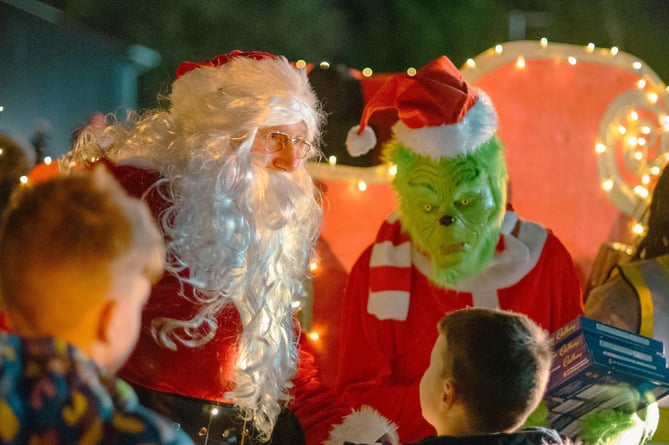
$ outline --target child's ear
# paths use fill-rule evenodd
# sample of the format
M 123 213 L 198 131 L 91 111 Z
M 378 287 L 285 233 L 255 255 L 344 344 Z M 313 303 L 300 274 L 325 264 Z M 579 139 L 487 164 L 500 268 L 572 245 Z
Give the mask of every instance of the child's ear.
M 110 341 L 113 334 L 114 317 L 118 306 L 118 301 L 114 299 L 108 299 L 103 305 L 100 311 L 98 329 L 98 340 L 105 343 Z
M 442 408 L 447 410 L 451 408 L 455 402 L 456 396 L 456 389 L 451 378 L 443 379 L 441 391 L 441 400 Z

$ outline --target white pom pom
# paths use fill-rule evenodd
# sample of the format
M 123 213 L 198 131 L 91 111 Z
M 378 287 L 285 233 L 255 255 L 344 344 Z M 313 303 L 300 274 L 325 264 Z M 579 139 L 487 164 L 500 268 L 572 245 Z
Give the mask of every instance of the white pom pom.
M 356 157 L 361 156 L 365 154 L 375 147 L 377 140 L 374 131 L 368 126 L 366 126 L 361 135 L 358 135 L 359 125 L 356 125 L 349 130 L 346 140 L 346 146 L 348 151 L 351 156 Z
M 397 426 L 374 409 L 368 406 L 362 406 L 359 411 L 354 411 L 343 418 L 343 422 L 334 426 L 330 432 L 330 436 L 324 443 L 324 445 L 340 445 L 346 442 L 350 442 L 362 444 L 372 444 L 386 441 L 392 444 L 398 444 Z

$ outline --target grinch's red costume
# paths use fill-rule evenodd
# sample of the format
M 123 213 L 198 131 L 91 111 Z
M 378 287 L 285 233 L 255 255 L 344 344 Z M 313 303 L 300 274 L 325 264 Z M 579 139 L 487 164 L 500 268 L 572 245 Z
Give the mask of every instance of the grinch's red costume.
M 492 261 L 496 266 L 473 281 L 468 289 L 445 289 L 432 284 L 420 270 L 420 261 L 412 262 L 409 268 L 397 267 L 399 256 L 381 266 L 377 259 L 374 267 L 370 267 L 370 261 L 378 242 L 388 241 L 388 234 L 397 233 L 399 222 L 383 224 L 376 243 L 365 250 L 352 268 L 343 309 L 346 322 L 342 328 L 341 365 L 338 372 L 337 389 L 343 392 L 346 400 L 354 406 L 365 404 L 371 405 L 397 424 L 402 442 L 412 442 L 435 432 L 421 416 L 418 387 L 421 376 L 429 363 L 430 353 L 437 336 L 436 325 L 443 315 L 454 310 L 472 306 L 493 307 L 525 313 L 544 328 L 552 332 L 582 313 L 579 284 L 573 260 L 563 245 L 550 231 L 530 222 L 521 221 L 518 237 L 504 234 Z M 509 282 L 487 293 L 485 275 L 499 283 L 500 277 L 491 277 L 498 272 L 509 277 Z M 397 290 L 390 293 L 369 293 L 375 274 L 384 281 L 377 286 Z M 411 253 L 409 238 L 400 234 L 393 245 L 404 245 L 405 252 Z M 516 218 L 514 212 L 508 212 L 506 220 L 511 228 Z

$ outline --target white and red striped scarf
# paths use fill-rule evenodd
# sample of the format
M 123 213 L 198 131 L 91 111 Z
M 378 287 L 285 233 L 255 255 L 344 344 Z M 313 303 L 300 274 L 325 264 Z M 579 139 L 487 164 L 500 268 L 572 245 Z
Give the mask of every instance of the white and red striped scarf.
M 425 275 L 429 276 L 429 260 L 421 254 L 413 249 L 409 234 L 403 231 L 397 213 L 393 213 L 382 224 L 372 249 L 369 268 L 370 273 L 369 280 L 370 291 L 367 308 L 368 312 L 380 319 L 406 320 L 410 300 L 412 265 Z M 510 234 L 519 219 L 513 211 L 507 211 L 500 232 L 500 243 L 487 269 L 483 272 L 460 282 L 451 288 L 458 291 L 472 293 L 474 306 L 498 308 L 497 289 L 508 287 L 520 281 L 537 263 L 547 236 L 546 230 L 537 224 L 521 220 L 517 238 Z

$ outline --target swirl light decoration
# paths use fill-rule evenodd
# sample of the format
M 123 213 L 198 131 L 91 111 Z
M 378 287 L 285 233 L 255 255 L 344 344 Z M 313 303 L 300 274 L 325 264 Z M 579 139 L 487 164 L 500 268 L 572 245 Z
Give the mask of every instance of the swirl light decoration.
M 638 220 L 643 220 L 645 210 L 649 205 L 652 192 L 658 176 L 669 159 L 669 104 L 666 86 L 651 73 L 646 73 L 637 84 L 638 88 L 619 95 L 606 111 L 602 119 L 599 130 L 599 141 L 595 148 L 598 158 L 599 175 L 602 189 L 608 192 L 609 198 L 625 213 L 633 216 Z
M 472 83 L 498 66 L 515 61 L 516 69 L 525 70 L 528 60 L 551 59 L 558 63 L 565 62 L 572 66 L 584 62 L 611 65 L 629 72 L 639 78 L 632 88 L 619 94 L 610 104 L 602 116 L 594 149 L 597 155 L 597 164 L 601 188 L 612 202 L 624 213 L 642 221 L 658 176 L 669 159 L 669 90 L 655 72 L 640 59 L 617 48 L 598 48 L 592 43 L 583 46 L 553 43 L 544 38 L 539 41 L 519 41 L 500 44 L 467 61 L 462 68 L 464 76 Z M 644 229 L 636 225 L 635 231 L 638 236 Z

